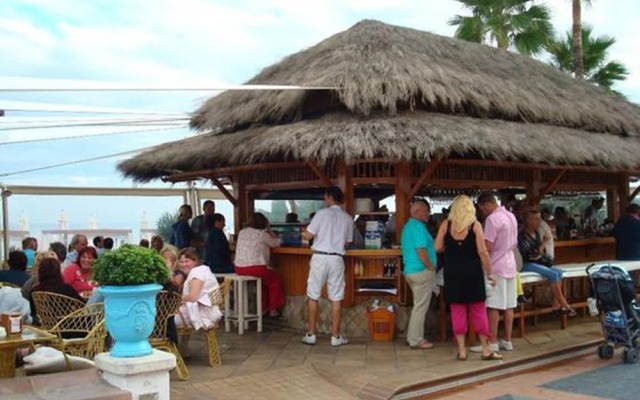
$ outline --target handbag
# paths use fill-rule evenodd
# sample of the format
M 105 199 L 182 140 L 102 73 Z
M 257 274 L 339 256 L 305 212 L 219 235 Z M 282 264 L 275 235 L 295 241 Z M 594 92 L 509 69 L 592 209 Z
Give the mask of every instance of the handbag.
M 535 260 L 536 263 L 548 267 L 553 267 L 554 265 L 554 261 L 551 257 L 546 254 L 544 254 L 537 260 Z

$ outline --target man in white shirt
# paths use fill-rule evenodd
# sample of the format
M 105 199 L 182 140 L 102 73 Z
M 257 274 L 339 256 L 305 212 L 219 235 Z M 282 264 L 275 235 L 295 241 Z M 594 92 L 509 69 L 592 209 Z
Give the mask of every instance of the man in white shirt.
M 308 331 L 302 339 L 303 343 L 311 345 L 316 344 L 315 330 L 318 312 L 318 304 L 323 286 L 327 285 L 328 298 L 332 303 L 332 332 L 331 345 L 335 347 L 347 344 L 348 340 L 340 334 L 341 308 L 345 287 L 344 270 L 345 266 L 343 257 L 346 253 L 345 247 L 353 240 L 353 218 L 340 207 L 343 200 L 343 192 L 337 187 L 333 186 L 326 189 L 324 197 L 326 208 L 317 212 L 304 233 L 305 239 L 309 240 L 313 239 L 313 253 L 310 263 L 310 270 L 307 285 L 308 309 Z

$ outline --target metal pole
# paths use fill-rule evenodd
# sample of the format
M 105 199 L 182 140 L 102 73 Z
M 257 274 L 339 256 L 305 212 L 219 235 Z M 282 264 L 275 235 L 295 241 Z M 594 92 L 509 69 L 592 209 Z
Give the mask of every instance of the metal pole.
M 8 204 L 8 197 L 10 197 L 12 193 L 11 191 L 4 188 L 2 188 L 1 196 L 2 198 L 3 234 L 3 259 L 7 260 L 9 252 L 9 227 Z

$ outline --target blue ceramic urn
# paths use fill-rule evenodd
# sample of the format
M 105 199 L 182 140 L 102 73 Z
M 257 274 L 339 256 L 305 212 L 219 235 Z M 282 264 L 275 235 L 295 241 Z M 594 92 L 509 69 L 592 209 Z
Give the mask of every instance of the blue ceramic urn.
M 138 357 L 152 354 L 152 348 L 148 340 L 154 328 L 156 312 L 156 296 L 163 286 L 156 284 L 145 284 L 143 285 L 134 285 L 116 286 L 106 285 L 99 288 L 99 292 L 105 297 L 104 303 L 105 307 L 105 325 L 115 343 L 110 352 L 112 357 Z

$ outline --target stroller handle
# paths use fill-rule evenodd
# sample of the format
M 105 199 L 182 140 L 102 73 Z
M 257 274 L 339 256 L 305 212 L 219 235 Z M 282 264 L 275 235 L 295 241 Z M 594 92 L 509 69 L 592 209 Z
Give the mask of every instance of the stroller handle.
M 597 265 L 596 263 L 593 263 L 587 266 L 585 271 L 586 271 L 587 276 L 591 275 L 590 274 L 590 269 Z

